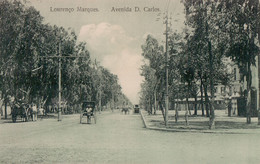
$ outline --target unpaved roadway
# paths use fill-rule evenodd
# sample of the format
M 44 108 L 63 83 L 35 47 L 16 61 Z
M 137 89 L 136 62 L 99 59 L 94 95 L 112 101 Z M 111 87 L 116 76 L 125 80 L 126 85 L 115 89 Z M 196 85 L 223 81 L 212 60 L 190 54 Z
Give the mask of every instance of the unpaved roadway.
M 259 134 L 224 134 L 182 133 L 167 132 L 148 130 L 144 128 L 140 115 L 129 114 L 125 115 L 117 111 L 113 112 L 108 111 L 98 115 L 97 124 L 79 124 L 79 114 L 63 116 L 63 120 L 59 122 L 54 118 L 39 120 L 37 122 L 17 123 L 7 123 L 2 120 L 0 126 L 0 163 L 96 163 L 120 163 L 124 164 L 133 163 L 168 163 L 193 164 L 210 163 L 259 164 L 260 162 L 260 138 Z

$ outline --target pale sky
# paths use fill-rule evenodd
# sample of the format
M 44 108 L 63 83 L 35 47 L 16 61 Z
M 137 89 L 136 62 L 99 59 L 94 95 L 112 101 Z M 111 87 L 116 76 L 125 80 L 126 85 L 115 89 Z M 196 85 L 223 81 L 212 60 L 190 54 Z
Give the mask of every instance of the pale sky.
M 165 26 L 162 19 L 169 3 L 169 13 L 172 17 L 172 29 L 179 31 L 183 26 L 183 4 L 180 3 L 180 0 L 29 0 L 28 5 L 34 6 L 44 18 L 44 22 L 50 24 L 74 29 L 78 37 L 79 41 L 87 41 L 87 47 L 90 52 L 92 59 L 97 59 L 101 65 L 110 70 L 112 73 L 117 75 L 124 94 L 130 99 L 132 103 L 138 103 L 139 99 L 140 85 L 143 79 L 140 75 L 140 68 L 143 62 L 141 46 L 145 41 L 147 34 L 150 34 L 161 41 L 163 45 Z M 96 12 L 78 12 L 77 7 L 88 8 L 95 8 Z M 131 12 L 124 11 L 120 12 L 115 12 L 111 10 L 114 8 L 126 8 L 123 10 L 129 10 L 131 7 Z M 55 8 L 69 8 L 73 12 L 55 11 Z M 157 8 L 152 12 L 147 12 L 148 8 Z M 134 11 L 139 8 L 139 12 Z M 156 21 L 157 17 L 161 20 Z

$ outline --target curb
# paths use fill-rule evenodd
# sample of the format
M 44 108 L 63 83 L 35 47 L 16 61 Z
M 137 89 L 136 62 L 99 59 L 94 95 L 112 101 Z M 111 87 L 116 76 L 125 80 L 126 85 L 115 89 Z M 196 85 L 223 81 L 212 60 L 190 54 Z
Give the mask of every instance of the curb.
M 222 131 L 206 130 L 194 130 L 188 129 L 190 130 L 182 129 L 172 129 L 164 128 L 152 127 L 148 126 L 147 122 L 144 115 L 143 114 L 141 109 L 140 112 L 143 122 L 144 126 L 144 128 L 151 130 L 154 130 L 168 132 L 181 132 L 186 133 L 184 132 L 199 133 L 205 133 L 210 134 L 208 133 L 215 134 L 250 134 L 252 133 L 243 132 L 245 133 L 241 132 L 237 132 L 227 131 Z
M 143 115 L 142 110 L 140 110 L 141 117 L 143 121 L 144 127 L 149 129 L 149 127 L 148 127 L 145 119 Z

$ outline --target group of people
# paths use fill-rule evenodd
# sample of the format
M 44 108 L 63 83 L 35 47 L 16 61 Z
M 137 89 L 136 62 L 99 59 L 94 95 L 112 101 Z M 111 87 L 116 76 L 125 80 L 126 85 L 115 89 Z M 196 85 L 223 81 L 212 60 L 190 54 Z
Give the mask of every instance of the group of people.
M 37 108 L 37 105 L 33 103 L 31 104 L 25 104 L 24 102 L 17 100 L 18 101 L 13 101 L 12 114 L 15 117 L 17 117 L 17 115 L 20 115 L 22 119 L 22 121 L 28 121 L 28 120 L 30 117 L 32 121 L 37 121 L 37 116 L 39 115 L 43 115 L 44 111 L 44 109 L 40 107 L 41 108 Z

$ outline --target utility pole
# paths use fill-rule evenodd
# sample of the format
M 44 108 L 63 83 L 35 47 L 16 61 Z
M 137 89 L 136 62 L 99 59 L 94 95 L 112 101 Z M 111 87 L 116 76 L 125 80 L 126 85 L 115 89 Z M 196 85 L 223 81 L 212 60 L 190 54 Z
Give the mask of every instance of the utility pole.
M 61 72 L 61 59 L 64 58 L 87 58 L 84 56 L 62 56 L 61 49 L 61 43 L 59 43 L 58 49 L 59 47 L 58 54 L 57 56 L 41 56 L 38 58 L 44 58 L 48 59 L 52 58 L 53 59 L 58 58 L 59 73 L 58 84 L 59 85 L 58 90 L 59 90 L 58 93 L 59 91 L 58 97 L 59 99 L 58 102 L 59 100 L 58 105 L 58 121 L 61 121 L 62 120 L 61 115 L 61 100 L 62 94 L 61 96 L 62 91 L 61 80 L 62 75 Z
M 168 11 L 167 9 L 165 19 L 166 31 L 165 30 L 166 41 L 165 50 L 166 48 L 165 57 L 165 61 L 166 59 L 165 63 L 166 67 L 165 65 L 166 73 L 166 80 L 165 78 L 166 82 L 165 97 L 165 125 L 167 128 L 168 124 L 168 113 L 169 105 L 168 84 L 168 37 L 169 31 L 168 22 L 169 24 L 168 19 Z
M 101 79 L 99 79 L 99 84 L 97 93 L 96 97 L 98 100 L 98 108 L 100 114 L 101 112 L 101 110 L 102 106 L 101 108 L 102 104 L 102 90 L 101 83 Z M 97 77 L 101 77 L 102 71 L 101 73 L 100 67 L 99 67 L 97 62 L 95 58 L 94 69 L 97 70 L 97 74 L 96 75 Z
M 59 121 L 63 120 L 61 118 L 61 43 L 59 43 L 59 83 L 58 81 L 59 87 L 59 99 L 58 114 L 58 121 Z

